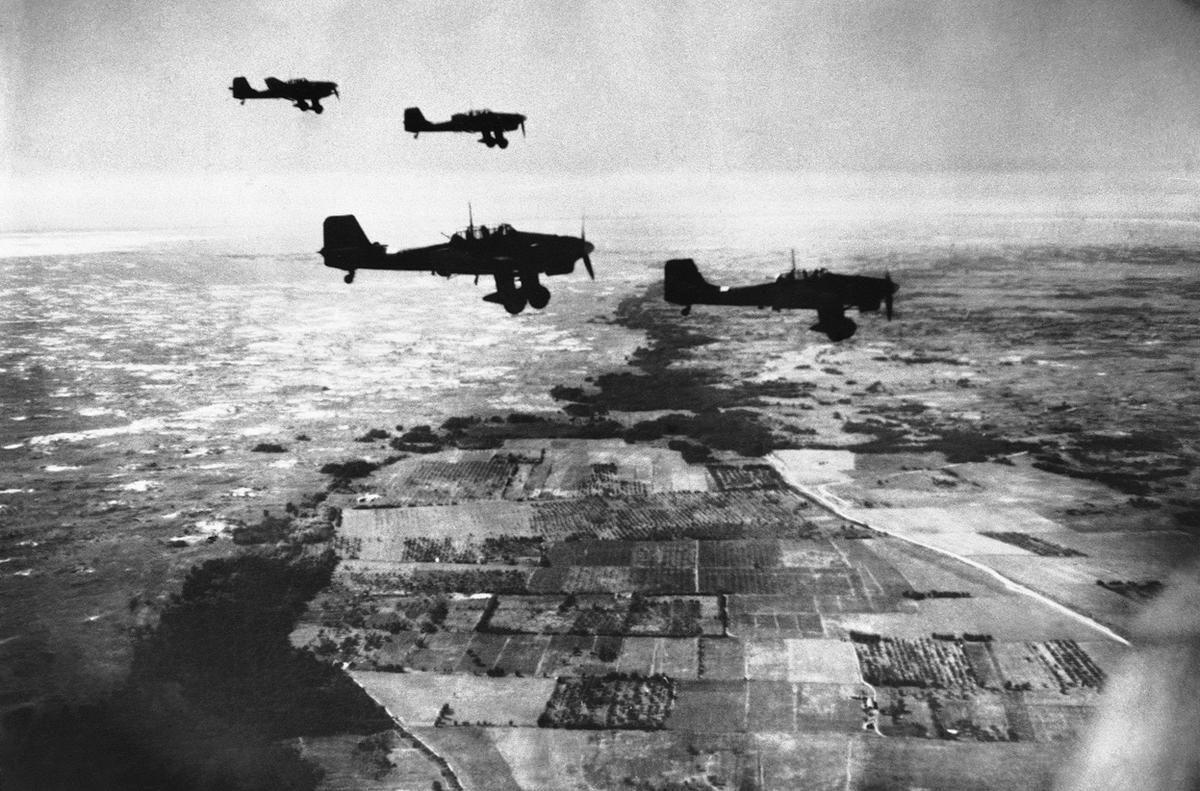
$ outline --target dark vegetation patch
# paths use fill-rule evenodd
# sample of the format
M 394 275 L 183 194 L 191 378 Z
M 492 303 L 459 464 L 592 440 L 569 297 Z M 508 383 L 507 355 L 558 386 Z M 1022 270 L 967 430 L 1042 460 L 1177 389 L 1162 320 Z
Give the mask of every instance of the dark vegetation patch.
M 690 464 L 698 464 L 703 463 L 711 458 L 711 450 L 704 444 L 684 439 L 673 439 L 668 442 L 668 448 L 679 453 L 684 462 Z
M 405 572 L 378 572 L 354 571 L 347 574 L 347 580 L 354 585 L 368 589 L 422 594 L 461 593 L 473 594 L 483 592 L 509 594 L 525 594 L 529 592 L 526 583 L 529 572 L 515 569 L 418 569 Z
M 871 440 L 842 448 L 858 453 L 892 454 L 897 453 L 942 453 L 950 464 L 988 461 L 995 458 L 1039 449 L 1037 445 L 1027 442 L 1012 440 L 982 431 L 935 424 L 931 421 L 917 420 L 909 428 L 875 419 L 863 421 L 846 421 L 843 425 L 843 432 L 872 436 Z
M 538 720 L 539 727 L 558 728 L 655 730 L 662 728 L 672 708 L 676 694 L 675 680 L 660 674 L 644 677 L 631 674 L 611 673 L 604 676 L 560 677 L 545 710 Z
M 709 464 L 707 470 L 720 491 L 737 490 L 760 490 L 765 489 L 780 490 L 787 487 L 776 469 L 770 465 L 760 464 L 734 465 Z
M 1027 550 L 1040 556 L 1063 557 L 1086 557 L 1084 553 L 1078 551 L 1035 536 L 1019 532 L 999 532 L 983 531 L 982 535 L 1002 541 Z
M 694 415 L 670 414 L 646 421 L 640 421 L 624 433 L 625 441 L 632 443 L 658 440 L 665 436 L 687 436 L 711 448 L 734 451 L 744 456 L 763 456 L 777 446 L 771 431 L 759 422 L 757 413 L 747 410 L 720 410 L 712 409 Z
M 915 601 L 919 601 L 927 599 L 946 599 L 969 598 L 973 595 L 969 592 L 957 591 L 948 591 L 932 590 L 926 591 L 906 590 L 901 593 L 904 597 Z
M 1166 479 L 1182 477 L 1190 474 L 1192 470 L 1185 460 L 1173 456 L 1153 458 L 1098 457 L 1084 453 L 1075 453 L 1050 449 L 1043 449 L 1035 454 L 1033 466 L 1038 469 L 1055 474 L 1102 483 L 1118 491 L 1137 497 L 1144 497 L 1153 493 L 1156 486 Z
M 340 671 L 291 646 L 287 638 L 306 601 L 328 583 L 337 558 L 328 551 L 321 555 L 251 553 L 207 562 L 193 569 L 161 614 L 159 622 L 136 635 L 132 667 L 126 683 L 109 697 L 89 706 L 50 705 L 23 708 L 6 714 L 0 756 L 5 777 L 15 788 L 64 789 L 314 789 L 322 773 L 279 741 L 298 737 L 350 733 L 368 734 L 392 727 L 390 718 Z
M 1097 580 L 1097 585 L 1118 594 L 1135 601 L 1148 601 L 1156 597 L 1161 593 L 1165 586 L 1159 580 L 1137 581 L 1125 581 L 1115 580 L 1109 581 Z
M 259 443 L 252 448 L 252 452 L 265 453 L 285 453 L 287 449 L 283 446 L 275 443 Z
M 355 438 L 355 442 L 371 442 L 388 439 L 391 436 L 389 431 L 379 428 L 371 428 L 365 433 Z

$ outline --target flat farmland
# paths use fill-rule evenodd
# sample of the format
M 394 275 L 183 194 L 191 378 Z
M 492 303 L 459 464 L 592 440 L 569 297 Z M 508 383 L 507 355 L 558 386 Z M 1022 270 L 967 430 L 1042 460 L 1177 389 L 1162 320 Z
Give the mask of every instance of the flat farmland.
M 998 641 L 1013 641 L 1067 638 L 1084 641 L 1102 637 L 1096 630 L 1077 620 L 1048 607 L 1026 599 L 1015 599 L 1007 606 L 999 606 L 996 601 L 973 599 L 932 599 L 919 602 L 914 612 L 884 613 L 822 612 L 828 637 L 848 636 L 850 630 L 908 638 L 928 637 L 933 632 L 959 634 L 990 634 Z
M 726 638 L 702 638 L 698 644 L 699 664 L 699 678 L 707 680 L 742 680 L 746 678 L 745 658 L 742 640 Z
M 900 788 L 953 789 L 957 791 L 1047 791 L 1063 760 L 1062 746 L 1027 743 L 1004 743 L 952 742 L 930 739 L 881 738 L 864 735 L 853 742 L 853 787 L 862 789 L 883 788 Z
M 471 640 L 472 633 L 441 632 L 426 636 L 417 643 L 409 654 L 407 660 L 408 665 L 418 670 L 451 673 L 457 667 Z
M 657 541 L 687 539 L 800 538 L 813 534 L 802 516 L 812 508 L 808 502 L 789 492 L 734 492 L 718 493 L 676 492 L 654 495 L 613 498 L 586 497 L 568 500 L 533 503 L 533 533 L 562 541 L 568 537 L 591 536 L 603 539 Z
M 677 682 L 677 695 L 674 706 L 666 722 L 667 729 L 715 733 L 747 730 L 746 710 L 747 694 L 745 681 L 682 681 Z
M 561 594 L 551 596 L 500 596 L 495 610 L 485 626 L 490 631 L 517 633 L 563 633 L 569 631 L 577 616 L 574 611 L 562 607 L 567 598 Z
M 913 547 L 900 541 L 881 539 L 870 539 L 861 542 L 864 547 L 895 569 L 907 583 L 909 589 L 920 591 L 940 590 L 966 592 L 977 598 L 993 596 L 1007 596 L 1012 595 L 995 578 L 943 555 Z
M 787 679 L 793 682 L 853 684 L 861 680 L 858 658 L 853 644 L 847 641 L 816 639 L 789 639 L 784 641 L 787 654 Z
M 690 571 L 696 567 L 699 541 L 647 541 L 634 543 L 630 564 L 637 567 L 673 569 Z
M 627 566 L 634 564 L 634 554 L 640 543 L 621 541 L 582 540 L 556 543 L 548 549 L 547 556 L 552 566 Z
M 561 634 L 552 636 L 548 645 L 539 671 L 542 675 L 554 677 L 568 675 L 581 675 L 585 666 L 591 665 L 599 661 L 593 653 L 596 638 L 592 636 Z
M 634 567 L 630 569 L 630 588 L 637 592 L 651 595 L 672 594 L 689 594 L 697 592 L 696 573 L 693 569 L 679 569 L 652 567 Z
M 352 678 L 406 726 L 433 726 L 444 705 L 449 704 L 454 711 L 450 718 L 466 725 L 484 721 L 507 726 L 511 720 L 516 725 L 535 726 L 555 686 L 553 678 L 492 678 L 469 675 L 450 675 L 414 672 L 400 674 L 365 671 L 351 671 Z
M 349 541 L 360 541 L 357 552 L 360 559 L 393 561 L 402 556 L 404 538 L 456 538 L 467 534 L 481 538 L 497 536 L 525 536 L 533 534 L 534 510 L 530 504 L 501 501 L 485 501 L 446 505 L 394 508 L 347 509 L 342 512 L 342 523 L 338 530 L 339 536 Z
M 451 597 L 447 603 L 447 613 L 442 623 L 443 628 L 448 631 L 474 631 L 490 602 L 492 597 L 487 596 L 479 597 Z
M 319 765 L 324 772 L 321 782 L 321 791 L 393 791 L 398 788 L 432 788 L 434 782 L 444 782 L 440 765 L 419 749 L 399 731 L 390 731 L 375 736 L 385 744 L 388 767 L 384 768 L 374 758 L 370 751 L 360 748 L 365 738 L 358 734 L 342 734 L 334 736 L 308 736 L 298 742 L 299 756 Z
M 627 592 L 632 589 L 632 570 L 627 566 L 574 566 L 568 568 L 567 574 L 561 585 L 561 591 L 568 593 L 618 593 Z
M 703 570 L 716 567 L 737 568 L 769 569 L 780 565 L 781 552 L 779 542 L 772 540 L 746 540 L 742 541 L 699 541 L 699 564 Z
M 860 702 L 852 698 L 857 695 L 862 695 L 864 691 L 863 684 L 796 683 L 796 726 L 798 730 L 832 730 L 850 733 L 861 729 L 862 715 Z
M 747 677 L 751 680 L 760 681 L 788 681 L 789 663 L 789 654 L 786 640 L 781 639 L 755 638 L 744 641 Z
M 1104 560 L 1096 558 L 1038 558 L 1018 562 L 1011 558 L 986 558 L 987 564 L 1006 576 L 1101 622 L 1121 632 L 1127 633 L 1132 620 L 1141 609 L 1137 603 L 1096 584 L 1098 580 L 1127 580 L 1144 581 L 1158 578 L 1152 574 L 1146 574 L 1143 563 Z
M 845 567 L 846 563 L 843 553 L 838 550 L 828 538 L 814 538 L 807 540 L 782 540 L 778 541 L 779 551 L 779 564 L 785 567 L 798 567 L 808 569 L 821 569 L 839 567 Z
M 623 640 L 621 654 L 616 663 L 618 671 L 648 675 L 658 673 L 678 679 L 695 679 L 698 674 L 698 638 L 627 637 Z
M 623 640 L 621 656 L 617 660 L 617 669 L 621 672 L 649 675 L 655 672 L 659 650 L 657 646 L 659 638 L 649 637 L 628 637 Z
M 1027 704 L 1025 708 L 1027 716 L 1032 726 L 1035 738 L 1038 742 L 1077 743 L 1096 716 L 1097 710 L 1091 706 L 1040 704 Z
M 752 732 L 772 732 L 777 731 L 790 732 L 795 730 L 795 690 L 792 684 L 785 682 L 763 681 L 749 681 L 747 685 L 746 711 L 747 715 L 747 729 Z
M 430 502 L 447 502 L 460 499 L 498 499 L 517 470 L 517 464 L 500 457 L 494 457 L 485 461 L 462 461 L 420 460 L 398 488 L 404 497 L 413 501 Z
M 1011 741 L 1016 734 L 1011 730 L 1004 700 L 998 695 L 982 693 L 977 693 L 965 698 L 946 696 L 937 696 L 938 705 L 932 711 L 934 723 L 940 734 L 953 732 L 961 739 L 974 739 L 980 741 Z
M 502 634 L 474 633 L 468 645 L 465 649 L 459 664 L 455 669 L 455 673 L 483 673 L 495 666 L 497 661 L 510 639 L 509 635 Z
M 473 727 L 417 728 L 412 731 L 447 760 L 465 788 L 493 791 L 524 791 L 514 778 L 508 762 L 495 746 L 490 734 L 494 730 L 536 730 L 532 729 L 497 729 Z
M 494 666 L 510 675 L 533 676 L 538 674 L 542 659 L 552 638 L 548 635 L 512 635 L 505 645 L 495 662 Z

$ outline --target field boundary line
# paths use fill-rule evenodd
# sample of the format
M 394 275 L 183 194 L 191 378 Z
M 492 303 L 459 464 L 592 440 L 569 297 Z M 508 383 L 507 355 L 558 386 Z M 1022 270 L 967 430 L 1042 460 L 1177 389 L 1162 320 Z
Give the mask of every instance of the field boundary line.
M 452 781 L 458 791 L 467 791 L 467 787 L 463 783 L 461 778 L 446 759 L 426 742 L 405 726 L 401 719 L 394 714 L 388 707 L 380 702 L 350 673 L 345 674 L 370 698 L 383 708 L 398 730 L 415 743 L 420 751 L 426 754 L 438 764 L 447 780 Z
M 1110 628 L 1083 614 L 1002 574 L 996 570 L 982 563 L 942 548 L 930 545 L 911 537 L 870 524 L 846 513 L 847 504 L 825 488 L 836 483 L 819 484 L 810 488 L 791 479 L 787 465 L 777 456 L 771 453 L 768 457 L 789 486 L 797 493 L 829 511 L 842 519 L 877 533 L 899 539 L 910 544 L 948 557 L 985 573 L 1000 582 L 1008 589 L 1033 599 L 1080 622 L 1110 639 L 1127 647 L 1132 646 L 1129 641 Z

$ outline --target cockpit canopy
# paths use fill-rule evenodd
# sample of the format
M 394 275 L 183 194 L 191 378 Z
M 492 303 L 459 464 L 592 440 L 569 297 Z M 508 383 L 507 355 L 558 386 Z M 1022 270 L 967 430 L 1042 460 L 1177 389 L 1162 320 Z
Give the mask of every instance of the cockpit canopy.
M 454 234 L 452 241 L 464 242 L 465 241 L 480 241 L 489 239 L 495 237 L 506 237 L 516 232 L 510 224 L 500 224 L 492 228 L 485 226 L 472 226 L 465 229 Z

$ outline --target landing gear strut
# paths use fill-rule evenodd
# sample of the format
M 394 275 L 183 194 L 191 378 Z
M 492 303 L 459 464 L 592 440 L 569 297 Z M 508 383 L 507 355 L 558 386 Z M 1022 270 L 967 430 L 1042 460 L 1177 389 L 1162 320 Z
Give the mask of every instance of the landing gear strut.
M 355 270 L 349 270 L 343 279 L 346 284 L 350 284 L 353 283 L 355 276 Z

